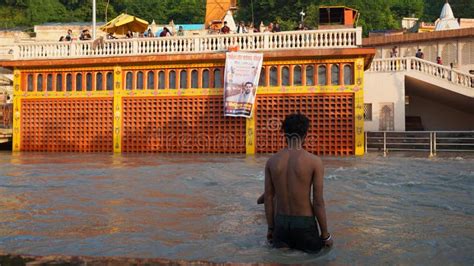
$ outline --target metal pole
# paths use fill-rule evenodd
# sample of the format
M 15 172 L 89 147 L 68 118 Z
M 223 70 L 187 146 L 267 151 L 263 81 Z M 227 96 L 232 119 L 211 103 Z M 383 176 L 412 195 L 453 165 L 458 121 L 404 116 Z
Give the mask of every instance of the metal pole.
M 384 157 L 388 156 L 387 155 L 387 150 L 386 145 L 387 147 L 386 142 L 386 133 L 384 130 Z
M 434 156 L 436 156 L 437 152 L 437 136 L 436 132 L 432 133 L 434 134 L 434 138 L 433 139 L 434 143 L 433 146 L 434 152 Z
M 366 130 L 365 135 L 365 140 L 364 138 L 365 146 L 365 152 L 367 155 L 368 151 L 368 139 L 367 138 L 368 134 Z
M 430 156 L 428 157 L 433 157 L 433 132 L 430 132 Z
M 92 13 L 92 39 L 95 40 L 96 38 L 96 0 L 91 0 L 93 1 L 92 8 L 93 8 Z

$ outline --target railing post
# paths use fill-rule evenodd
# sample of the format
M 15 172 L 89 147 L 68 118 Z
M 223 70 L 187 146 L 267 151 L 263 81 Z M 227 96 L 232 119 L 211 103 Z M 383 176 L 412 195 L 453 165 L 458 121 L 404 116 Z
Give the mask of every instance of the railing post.
M 384 157 L 388 156 L 387 155 L 387 150 L 386 135 L 386 131 L 384 131 L 384 149 L 383 147 L 384 153 Z
M 132 46 L 132 51 L 133 55 L 137 55 L 138 53 L 138 41 L 137 39 L 133 39 Z
M 365 146 L 365 152 L 367 155 L 368 151 L 368 134 L 366 130 L 365 132 L 365 136 L 364 140 Z
M 76 45 L 72 40 L 70 43 L 69 41 L 70 54 L 67 56 L 71 56 L 75 57 L 77 56 L 76 51 Z
M 356 40 L 355 42 L 356 46 L 361 46 L 362 44 L 362 28 L 358 27 L 357 29 L 356 27 Z
M 13 50 L 13 58 L 14 60 L 18 60 L 19 58 L 20 52 L 19 45 L 14 45 Z
M 433 157 L 433 132 L 430 132 L 430 154 L 429 156 L 430 158 Z
M 199 38 L 194 38 L 194 51 L 196 52 L 200 52 L 201 50 L 201 44 L 200 40 L 202 39 Z
M 270 34 L 267 32 L 265 32 L 264 35 L 264 47 L 262 48 L 267 49 L 271 48 L 268 46 L 270 46 L 269 44 Z
M 437 154 L 437 133 L 435 132 L 433 132 L 433 153 L 435 157 Z

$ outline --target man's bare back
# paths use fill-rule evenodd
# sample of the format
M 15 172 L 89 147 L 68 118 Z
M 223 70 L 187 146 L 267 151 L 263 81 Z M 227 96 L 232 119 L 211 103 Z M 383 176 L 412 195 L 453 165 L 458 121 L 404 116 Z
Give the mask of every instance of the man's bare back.
M 295 150 L 286 148 L 281 151 L 270 158 L 267 163 L 266 167 L 270 174 L 275 192 L 278 196 L 276 199 L 276 206 L 277 204 L 276 214 L 303 216 L 314 216 L 311 201 L 311 187 L 313 183 L 313 178 L 318 170 L 322 176 L 322 163 L 320 159 L 304 150 Z
M 306 151 L 302 147 L 310 121 L 304 116 L 299 115 L 291 115 L 286 118 L 283 126 L 286 134 L 288 147 L 280 151 L 269 159 L 265 167 L 265 189 L 264 198 L 266 217 L 269 228 L 267 237 L 277 247 L 288 247 L 300 249 L 307 251 L 318 251 L 323 246 L 332 246 L 332 241 L 327 228 L 325 205 L 323 195 L 323 185 L 324 171 L 322 162 L 320 158 Z M 318 233 L 318 226 L 321 234 Z

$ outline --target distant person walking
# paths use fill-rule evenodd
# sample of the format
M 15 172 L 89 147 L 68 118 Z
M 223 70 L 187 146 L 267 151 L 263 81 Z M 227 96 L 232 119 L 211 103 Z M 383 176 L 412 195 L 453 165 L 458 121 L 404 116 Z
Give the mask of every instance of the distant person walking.
M 437 64 L 442 65 L 443 65 L 442 61 L 440 56 L 437 56 L 436 61 Z M 444 70 L 440 68 L 438 68 L 438 74 L 443 77 L 444 77 L 444 74 L 442 76 L 442 72 L 444 73 Z
M 266 217 L 268 226 L 267 239 L 275 248 L 291 248 L 309 252 L 318 252 L 324 247 L 332 247 L 333 241 L 327 227 L 325 204 L 323 196 L 323 189 L 324 171 L 321 159 L 303 149 L 303 145 L 309 126 L 309 119 L 301 114 L 293 114 L 286 117 L 282 126 L 286 139 L 287 146 L 269 159 L 265 167 L 265 185 L 264 200 Z M 311 193 L 313 196 L 311 202 Z M 320 229 L 318 232 L 318 224 Z
M 396 46 L 394 46 L 391 51 L 390 53 L 390 57 L 393 58 L 399 57 L 398 56 L 398 47 Z
M 424 54 L 421 49 L 418 49 L 418 50 L 415 55 L 417 58 L 424 59 Z
M 415 55 L 415 57 L 420 59 L 424 59 L 424 54 L 421 49 L 418 49 Z M 416 68 L 419 70 L 421 70 L 421 64 L 420 62 L 416 62 Z

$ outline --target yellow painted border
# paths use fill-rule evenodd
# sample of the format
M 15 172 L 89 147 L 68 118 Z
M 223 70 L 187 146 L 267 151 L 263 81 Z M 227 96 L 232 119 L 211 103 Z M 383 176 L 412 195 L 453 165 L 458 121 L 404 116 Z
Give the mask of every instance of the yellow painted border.
M 63 92 L 65 91 L 59 92 L 50 91 L 46 92 L 21 92 L 20 96 L 24 99 L 31 99 L 58 98 L 62 99 L 73 98 L 92 98 L 109 97 L 109 98 L 114 96 L 114 91 L 77 91 Z
M 59 68 L 50 68 L 52 67 L 46 68 L 41 68 L 29 69 L 31 68 L 26 69 L 22 69 L 22 72 L 26 74 L 36 73 L 49 72 L 54 72 L 52 73 L 59 72 L 84 72 L 97 71 L 106 72 L 104 71 L 110 72 L 114 70 L 113 67 L 103 66 L 101 67 L 79 67 L 63 68 L 65 67 Z
M 114 119 L 113 126 L 113 147 L 114 153 L 121 153 L 122 145 L 122 125 L 123 121 L 122 108 L 122 71 L 121 67 L 114 67 L 114 88 L 113 119 Z
M 354 138 L 355 144 L 355 155 L 359 156 L 364 155 L 364 95 L 363 91 L 364 83 L 364 59 L 361 58 L 356 61 L 355 66 L 355 76 L 356 86 L 354 89 L 355 106 L 354 110 L 355 124 L 354 122 L 355 130 Z
M 249 155 L 254 155 L 256 152 L 256 128 L 255 124 L 256 124 L 255 114 L 255 110 L 254 110 L 251 117 L 247 119 L 246 120 L 246 154 Z
M 13 73 L 13 86 L 14 90 L 13 109 L 13 132 L 12 149 L 15 153 L 21 150 L 21 89 L 20 91 L 21 85 L 21 71 L 15 69 Z

